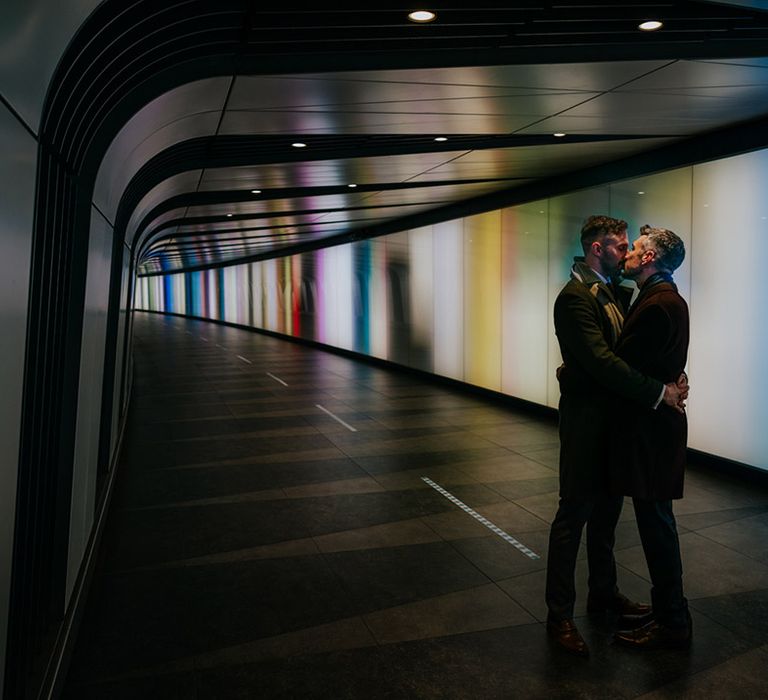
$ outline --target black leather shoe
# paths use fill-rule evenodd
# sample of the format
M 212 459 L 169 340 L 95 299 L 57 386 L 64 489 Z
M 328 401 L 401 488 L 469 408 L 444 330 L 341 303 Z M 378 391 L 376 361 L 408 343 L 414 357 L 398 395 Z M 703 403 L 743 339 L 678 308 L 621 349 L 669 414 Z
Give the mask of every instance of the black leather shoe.
M 624 618 L 640 618 L 644 616 L 649 616 L 652 612 L 652 607 L 647 604 L 634 602 L 621 593 L 616 593 L 616 595 L 608 599 L 600 599 L 590 596 L 588 597 L 587 606 L 588 613 L 593 614 L 599 614 L 608 612 L 615 613 Z
M 622 645 L 638 649 L 685 649 L 690 647 L 692 639 L 692 624 L 690 619 L 686 628 L 672 628 L 663 625 L 654 620 L 650 623 L 637 629 L 620 631 L 615 633 L 614 640 Z
M 546 627 L 548 636 L 562 648 L 571 653 L 583 657 L 589 657 L 589 649 L 572 619 L 568 619 L 560 621 L 547 621 Z

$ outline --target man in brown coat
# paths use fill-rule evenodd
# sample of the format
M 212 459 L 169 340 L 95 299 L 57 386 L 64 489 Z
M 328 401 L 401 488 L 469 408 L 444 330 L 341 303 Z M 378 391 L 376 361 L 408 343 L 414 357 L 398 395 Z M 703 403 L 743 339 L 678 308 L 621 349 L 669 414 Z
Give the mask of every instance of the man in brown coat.
M 673 407 L 681 398 L 680 389 L 672 382 L 666 383 L 637 371 L 614 353 L 623 324 L 623 309 L 615 280 L 621 270 L 628 248 L 626 222 L 605 216 L 592 216 L 582 226 L 581 239 L 584 258 L 575 260 L 570 280 L 559 294 L 554 307 L 555 328 L 564 364 L 559 374 L 561 396 L 559 405 L 560 461 L 560 502 L 550 533 L 546 583 L 547 633 L 561 647 L 582 657 L 588 655 L 588 649 L 573 620 L 575 597 L 574 573 L 583 529 L 586 525 L 589 574 L 588 611 L 592 613 L 612 612 L 624 616 L 639 616 L 650 612 L 650 607 L 632 602 L 619 592 L 613 551 L 615 527 L 623 504 L 623 497 L 610 493 L 610 427 L 615 424 L 614 403 L 618 394 L 652 411 L 662 400 Z
M 652 583 L 652 603 L 654 620 L 643 628 L 616 633 L 616 641 L 637 648 L 687 647 L 690 643 L 692 628 L 686 600 L 683 594 L 681 555 L 671 500 L 682 498 L 686 456 L 687 422 L 686 415 L 663 405 L 654 411 L 620 399 L 616 409 L 625 427 L 616 437 L 613 447 L 612 472 L 614 494 L 632 496 L 639 531 Z M 635 280 L 641 290 L 626 318 L 616 350 L 617 355 L 640 371 L 663 382 L 674 381 L 683 371 L 686 363 L 689 339 L 689 316 L 687 304 L 679 294 L 671 276 L 683 261 L 685 253 L 683 241 L 670 230 L 645 226 L 625 260 L 624 276 Z

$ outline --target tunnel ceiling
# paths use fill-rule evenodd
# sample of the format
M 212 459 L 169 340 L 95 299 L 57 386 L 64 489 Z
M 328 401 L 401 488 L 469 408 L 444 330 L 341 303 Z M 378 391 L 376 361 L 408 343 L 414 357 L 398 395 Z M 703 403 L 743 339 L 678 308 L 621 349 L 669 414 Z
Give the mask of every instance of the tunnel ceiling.
M 332 10 L 249 10 L 236 18 L 241 24 L 240 52 L 228 73 L 196 77 L 150 101 L 127 123 L 106 152 L 98 174 L 94 202 L 140 253 L 140 274 L 195 269 L 289 253 L 413 227 L 485 208 L 535 184 L 580 172 L 693 140 L 721 128 L 768 116 L 768 13 L 757 8 L 707 2 L 585 2 L 515 3 L 514 7 L 474 9 L 454 3 L 430 4 L 438 19 L 422 26 L 408 21 L 404 5 L 335 6 Z M 639 22 L 659 18 L 665 26 L 656 32 L 640 32 Z

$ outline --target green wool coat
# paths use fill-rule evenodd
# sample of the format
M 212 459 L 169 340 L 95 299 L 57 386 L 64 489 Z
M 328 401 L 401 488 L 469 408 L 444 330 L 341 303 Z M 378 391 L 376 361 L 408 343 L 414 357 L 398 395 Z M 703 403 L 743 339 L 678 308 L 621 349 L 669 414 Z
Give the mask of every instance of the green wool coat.
M 554 325 L 564 364 L 559 378 L 561 394 L 559 406 L 560 460 L 560 496 L 564 498 L 588 500 L 611 493 L 610 464 L 612 431 L 621 431 L 625 425 L 622 416 L 615 414 L 616 394 L 644 407 L 652 407 L 662 393 L 663 383 L 640 373 L 615 354 L 616 332 L 608 313 L 590 289 L 596 279 L 582 281 L 571 279 L 560 292 L 554 306 Z M 610 287 L 599 281 L 600 289 L 619 305 Z

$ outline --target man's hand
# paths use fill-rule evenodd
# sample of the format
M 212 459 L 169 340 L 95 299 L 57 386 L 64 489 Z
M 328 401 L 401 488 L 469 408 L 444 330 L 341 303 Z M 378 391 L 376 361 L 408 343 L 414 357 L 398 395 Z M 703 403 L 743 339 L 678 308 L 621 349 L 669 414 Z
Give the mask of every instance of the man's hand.
M 667 384 L 665 386 L 663 401 L 680 413 L 684 413 L 686 405 L 685 402 L 688 396 L 689 391 L 689 387 L 687 375 L 683 372 L 678 378 L 676 382 Z

